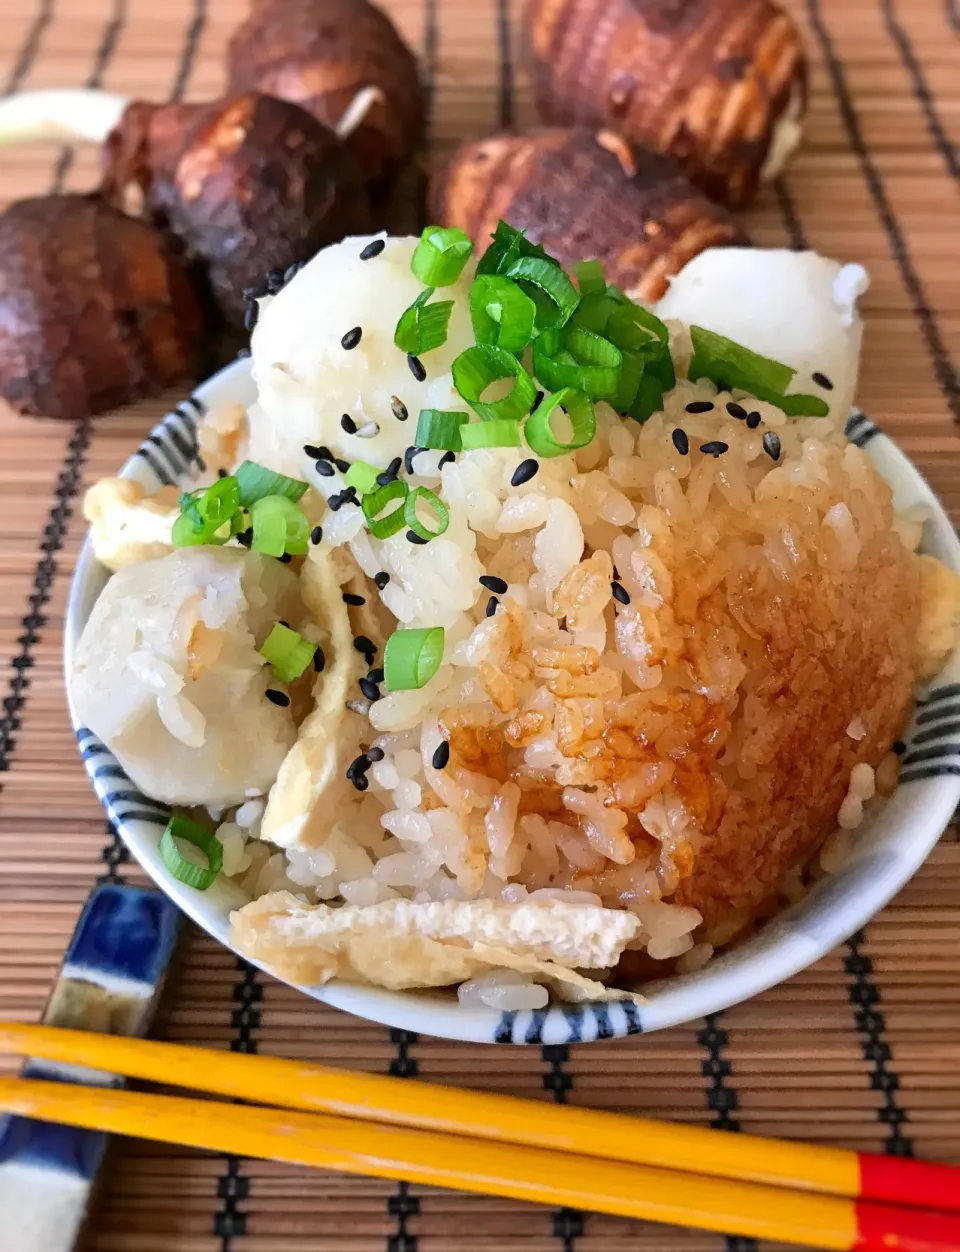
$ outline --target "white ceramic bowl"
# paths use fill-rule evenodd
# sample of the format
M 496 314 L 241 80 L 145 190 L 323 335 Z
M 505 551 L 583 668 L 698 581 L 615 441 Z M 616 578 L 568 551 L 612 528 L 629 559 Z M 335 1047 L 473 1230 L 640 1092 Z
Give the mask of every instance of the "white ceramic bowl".
M 397 992 L 336 982 L 302 989 L 306 994 L 368 1019 L 417 1032 L 467 1041 L 546 1044 L 610 1038 L 681 1024 L 746 999 L 810 965 L 865 924 L 913 875 L 943 832 L 960 800 L 960 661 L 955 655 L 936 682 L 919 694 L 913 720 L 906 733 L 901 782 L 893 796 L 861 825 L 851 860 L 843 871 L 820 882 L 801 903 L 778 915 L 753 938 L 696 973 L 662 981 L 641 1007 L 628 1000 L 516 1012 L 460 1007 L 453 992 Z M 230 882 L 224 881 L 201 893 L 173 879 L 158 856 L 158 842 L 169 813 L 136 791 L 109 751 L 74 718 L 81 753 L 97 793 L 128 847 L 155 881 L 196 923 L 229 947 L 228 911 L 244 899 Z M 187 477 L 196 452 L 196 414 L 206 407 L 232 402 L 251 403 L 255 397 L 248 360 L 239 360 L 206 382 L 157 427 L 120 473 L 153 487 Z M 850 439 L 869 450 L 885 479 L 893 486 L 899 509 L 921 502 L 932 512 L 923 549 L 960 572 L 960 543 L 945 513 L 913 464 L 861 413 L 853 413 L 846 428 Z M 80 632 L 109 573 L 96 561 L 88 538 L 81 553 L 69 600 L 66 628 L 67 675 Z

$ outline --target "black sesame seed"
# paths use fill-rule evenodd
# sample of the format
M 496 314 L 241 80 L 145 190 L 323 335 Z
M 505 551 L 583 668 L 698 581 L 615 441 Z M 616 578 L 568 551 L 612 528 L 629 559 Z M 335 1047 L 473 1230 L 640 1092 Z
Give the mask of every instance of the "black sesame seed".
M 614 580 L 611 584 L 611 589 L 613 597 L 617 602 L 623 605 L 630 605 L 630 595 L 620 582 Z
M 717 458 L 728 450 L 728 445 L 721 441 L 710 441 L 700 445 L 700 451 L 713 456 Z
M 398 456 L 392 459 L 385 472 L 392 477 L 397 477 L 402 466 L 402 458 Z
M 266 698 L 279 707 L 288 707 L 290 704 L 290 697 L 285 693 L 281 691 L 273 689 L 267 689 L 265 692 Z
M 384 750 L 379 747 L 373 747 L 368 749 L 366 755 L 373 764 L 383 760 L 385 755 Z
M 364 696 L 372 702 L 375 702 L 380 699 L 380 692 L 377 684 L 367 677 L 362 677 L 359 681 L 359 686 Z
M 218 472 L 218 477 L 221 479 L 225 478 L 229 476 L 229 472 L 224 468 L 220 467 L 217 472 Z
M 813 381 L 822 388 L 828 390 L 833 390 L 833 383 L 826 375 L 821 372 L 814 372 L 812 376 Z
M 496 576 L 490 575 L 484 575 L 479 578 L 480 585 L 492 592 L 502 595 L 506 593 L 508 589 L 508 585 L 506 581 Z
M 335 493 L 328 498 L 327 503 L 330 509 L 335 512 L 339 510 L 345 502 L 342 493 Z
M 495 595 L 491 595 L 489 598 L 485 608 L 485 617 L 489 618 L 495 614 L 499 603 L 498 599 Z
M 398 421 L 406 421 L 409 415 L 406 407 L 400 399 L 395 395 L 391 397 L 391 410 Z
M 747 416 L 746 410 L 740 405 L 735 402 L 729 402 L 726 406 L 727 412 L 733 417 L 739 420 L 744 420 Z
M 246 305 L 244 313 L 244 327 L 248 332 L 252 332 L 256 326 L 259 314 L 259 305 L 255 300 L 251 300 Z
M 526 483 L 536 475 L 539 469 L 539 462 L 534 458 L 528 458 L 521 462 L 515 471 L 511 479 L 511 486 L 518 487 Z
M 303 267 L 307 263 L 304 261 L 297 261 L 288 266 L 283 275 L 283 281 L 285 285 L 290 282 Z
M 675 428 L 672 432 L 672 442 L 677 451 L 682 455 L 688 455 L 689 449 L 689 441 L 686 432 L 681 428 Z
M 390 575 L 385 571 L 379 571 L 374 577 L 374 583 L 379 590 L 383 590 L 390 581 Z
M 319 475 L 325 477 L 333 477 L 336 471 L 330 461 L 325 459 L 318 459 L 316 462 L 316 470 Z
M 407 474 L 414 474 L 413 463 L 416 456 L 425 449 L 415 446 L 410 446 L 405 450 L 404 457 L 404 464 Z
M 279 618 L 279 624 L 289 630 L 290 626 L 288 621 Z
M 355 434 L 357 427 L 355 422 L 349 414 L 344 413 L 341 418 L 340 421 L 341 428 L 348 434 Z
M 781 452 L 781 442 L 779 437 L 774 431 L 768 431 L 763 436 L 762 443 L 764 451 L 775 461 L 779 459 Z
M 386 471 L 384 471 L 377 475 L 376 480 L 377 485 L 383 487 L 389 485 L 396 480 L 397 475 Z
M 367 790 L 369 785 L 369 781 L 364 774 L 355 774 L 350 779 L 351 783 L 357 790 L 362 792 Z
M 384 681 L 385 671 L 381 666 L 377 668 L 371 669 L 368 676 L 375 682 L 379 684 Z
M 292 555 L 288 553 L 284 553 L 277 558 L 281 563 L 286 564 L 291 563 L 292 559 Z
M 450 746 L 448 740 L 442 740 L 436 749 L 432 757 L 431 763 L 434 769 L 441 770 L 445 768 L 449 762 L 450 756 Z
M 415 379 L 419 382 L 425 381 L 426 377 L 426 372 L 424 366 L 417 356 L 408 353 L 407 359 L 410 370 Z
M 344 334 L 341 340 L 341 345 L 344 350 L 352 350 L 358 345 L 361 340 L 362 334 L 362 328 L 359 326 L 355 326 Z
M 440 459 L 438 463 L 438 469 L 440 469 L 446 464 L 454 462 L 456 459 L 455 453 L 451 450 L 447 450 Z
M 365 604 L 365 597 L 354 593 L 345 592 L 342 595 L 343 602 L 350 606 L 359 607 Z
M 411 529 L 406 532 L 406 537 L 412 544 L 419 545 L 424 545 L 429 542 L 429 540 L 419 535 Z
M 249 548 L 252 542 L 253 535 L 252 528 L 249 528 L 236 534 L 236 540 L 243 546 Z
M 904 741 L 897 739 L 892 746 L 892 751 L 897 755 L 903 755 L 906 751 L 906 744 Z
M 686 404 L 685 409 L 686 413 L 697 414 L 712 411 L 715 407 L 713 403 L 709 401 L 697 401 Z
M 364 247 L 360 254 L 360 259 L 364 261 L 371 259 L 379 255 L 385 249 L 385 241 L 382 239 L 376 239 Z
M 318 646 L 313 657 L 313 667 L 316 673 L 322 672 L 325 667 L 326 658 L 322 648 Z
M 339 471 L 345 475 L 350 470 L 350 462 L 349 462 L 342 458 L 334 458 L 334 463 Z
M 303 450 L 306 456 L 315 460 L 323 459 L 332 461 L 333 455 L 329 448 L 325 446 L 304 445 Z
M 362 753 L 350 763 L 345 772 L 347 778 L 354 783 L 357 778 L 361 778 L 370 767 L 371 762 L 367 754 Z
M 359 503 L 356 487 L 351 485 L 346 487 L 345 487 L 341 493 L 341 499 L 343 503 Z
M 752 411 L 747 415 L 746 422 L 748 429 L 755 429 L 760 425 L 761 419 L 760 413 L 756 411 Z
M 277 269 L 268 272 L 266 279 L 267 293 L 273 295 L 277 294 L 282 288 L 284 284 L 284 271 Z
M 369 638 L 363 635 L 359 635 L 354 637 L 353 643 L 356 650 L 363 654 L 376 654 L 376 647 Z
M 316 545 L 322 542 L 323 534 L 322 526 L 318 525 L 311 530 L 311 542 Z
M 530 412 L 535 412 L 544 399 L 544 391 L 539 389 L 538 389 L 533 403 Z
M 257 299 L 262 298 L 268 294 L 267 286 L 262 285 L 244 287 L 242 290 L 242 295 L 245 300 Z

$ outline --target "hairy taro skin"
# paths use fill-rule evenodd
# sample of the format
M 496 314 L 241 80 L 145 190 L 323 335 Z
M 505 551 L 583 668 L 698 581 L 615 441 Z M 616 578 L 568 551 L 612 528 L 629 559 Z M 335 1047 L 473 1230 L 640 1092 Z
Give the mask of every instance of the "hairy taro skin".
M 202 372 L 205 319 L 188 266 L 176 241 L 148 223 L 131 218 L 94 195 L 56 195 L 16 201 L 0 217 L 0 374 L 0 393 L 21 413 L 72 421 L 158 393 L 174 383 Z
M 744 207 L 754 198 L 777 123 L 789 111 L 803 112 L 806 96 L 806 65 L 800 34 L 791 18 L 767 0 L 531 0 L 526 15 L 525 41 L 538 109 L 545 122 L 569 125 L 609 126 L 630 140 L 673 157 L 709 196 L 732 207 Z
M 230 40 L 227 58 L 230 91 L 259 90 L 298 104 L 327 126 L 334 128 L 359 92 L 371 86 L 381 93 L 346 140 L 368 185 L 383 186 L 408 160 L 422 140 L 427 109 L 416 58 L 385 13 L 365 0 L 255 0 L 251 13 Z
M 431 219 L 463 228 L 482 251 L 501 217 L 516 228 L 525 228 L 530 239 L 541 244 L 567 268 L 588 257 L 602 261 L 607 279 L 645 300 L 658 300 L 666 291 L 668 279 L 705 248 L 748 242 L 729 214 L 692 186 L 673 161 L 651 152 L 634 148 L 614 133 L 557 128 L 534 131 L 524 136 L 498 135 L 463 145 L 431 184 Z

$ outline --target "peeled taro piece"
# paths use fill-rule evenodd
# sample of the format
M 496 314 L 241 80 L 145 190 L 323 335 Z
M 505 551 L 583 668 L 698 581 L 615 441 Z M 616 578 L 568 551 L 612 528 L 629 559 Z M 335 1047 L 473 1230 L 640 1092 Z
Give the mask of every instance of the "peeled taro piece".
M 176 241 L 151 224 L 130 218 L 95 195 L 57 195 L 15 201 L 0 217 L 0 393 L 18 412 L 72 421 L 161 392 L 174 383 L 202 372 L 207 323 L 189 267 Z
M 136 101 L 128 106 L 104 145 L 104 193 L 112 202 L 139 210 L 177 235 L 205 268 L 214 297 L 229 324 L 240 325 L 244 310 L 244 288 L 259 286 L 268 271 L 283 271 L 346 234 L 362 232 L 368 225 L 368 199 L 351 153 L 331 130 L 298 106 L 253 91 L 209 104 L 157 104 Z
M 806 63 L 800 34 L 792 18 L 767 0 L 531 0 L 526 12 L 526 40 L 536 100 L 542 120 L 553 124 L 610 127 L 631 141 L 676 158 L 690 178 L 713 198 L 734 208 L 751 202 L 760 182 L 775 177 L 799 142 L 806 101 Z
M 421 142 L 427 109 L 415 57 L 385 13 L 365 0 L 254 0 L 252 12 L 232 37 L 227 56 L 230 91 L 258 90 L 297 103 L 345 138 L 368 184 L 381 186 L 406 163 Z
M 431 185 L 431 219 L 464 229 L 482 251 L 501 218 L 541 245 L 567 268 L 584 259 L 599 259 L 607 279 L 641 300 L 656 301 L 667 291 L 668 279 L 705 248 L 749 242 L 728 213 L 694 188 L 671 160 L 651 152 L 634 148 L 614 133 L 571 129 L 546 129 L 519 136 L 502 134 L 463 145 Z

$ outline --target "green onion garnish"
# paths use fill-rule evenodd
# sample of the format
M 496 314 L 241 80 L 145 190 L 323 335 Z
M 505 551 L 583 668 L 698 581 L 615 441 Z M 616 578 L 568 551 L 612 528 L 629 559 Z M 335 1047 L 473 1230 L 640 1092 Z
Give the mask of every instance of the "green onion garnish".
M 381 471 L 376 467 L 362 460 L 353 461 L 345 475 L 345 482 L 346 486 L 355 488 L 358 494 L 362 497 L 376 489 L 378 476 Z
M 401 629 L 394 632 L 387 641 L 383 652 L 384 672 L 384 684 L 388 692 L 422 688 L 437 671 L 442 660 L 444 645 L 444 630 L 441 626 L 430 628 Z
M 526 256 L 519 258 L 510 265 L 506 272 L 507 276 L 516 280 L 523 290 L 537 305 L 536 325 L 538 329 L 563 327 L 579 305 L 579 294 L 565 271 L 555 264 L 543 258 Z
M 238 480 L 235 476 L 227 476 L 218 480 L 205 490 L 197 502 L 196 506 L 205 524 L 218 528 L 231 520 L 240 508 L 240 488 Z
M 691 326 L 690 330 L 694 351 L 688 373 L 690 379 L 710 378 L 723 390 L 741 389 L 760 399 L 777 405 L 790 416 L 826 416 L 830 408 L 820 397 L 798 394 L 788 396 L 783 393 L 797 371 L 787 365 L 759 355 L 727 338 L 698 326 Z
M 424 229 L 411 261 L 411 270 L 426 286 L 437 287 L 450 285 L 457 281 L 473 250 L 473 244 L 467 235 L 459 228 L 445 228 L 431 224 Z
M 311 663 L 317 647 L 298 633 L 280 622 L 276 622 L 258 651 L 272 667 L 278 679 L 286 684 L 300 677 Z
M 223 545 L 236 531 L 233 526 L 234 519 L 242 516 L 239 511 L 239 489 L 236 477 L 227 476 L 203 490 L 182 493 L 179 498 L 181 512 L 173 525 L 171 538 L 174 546 Z
M 616 393 L 607 401 L 619 414 L 627 414 L 636 401 L 646 365 L 646 357 L 642 352 L 623 349 L 619 380 Z
M 202 891 L 212 886 L 221 871 L 223 862 L 223 847 L 214 834 L 198 823 L 179 815 L 174 815 L 170 819 L 160 839 L 159 852 L 166 867 L 177 880 Z M 176 840 L 182 840 L 197 848 L 206 856 L 207 866 L 197 865 L 183 855 L 177 845 Z
M 454 360 L 452 369 L 454 384 L 459 393 L 483 419 L 517 419 L 528 413 L 536 397 L 536 390 L 533 381 L 516 358 L 502 349 L 487 345 L 479 345 L 467 349 Z M 514 385 L 507 395 L 495 401 L 482 401 L 482 395 L 492 383 L 509 378 L 514 378 Z
M 566 388 L 545 399 L 538 408 L 527 420 L 524 427 L 524 434 L 528 444 L 539 455 L 546 458 L 552 458 L 585 446 L 591 442 L 596 433 L 596 421 L 593 403 L 589 397 L 580 392 Z M 552 420 L 559 410 L 566 412 L 571 428 L 571 438 L 565 442 L 558 439 L 552 428 Z
M 633 301 L 613 283 L 607 286 L 607 293 L 627 314 L 631 319 L 649 330 L 666 345 L 669 341 L 669 331 L 665 323 L 651 311 Z
M 284 555 L 303 555 L 308 549 L 310 527 L 307 518 L 291 499 L 277 495 L 259 499 L 252 504 L 250 511 L 253 534 L 251 546 L 254 551 L 279 558 Z
M 403 479 L 395 479 L 362 498 L 361 507 L 369 529 L 374 538 L 384 540 L 399 532 L 404 527 L 404 506 L 409 494 L 408 484 Z M 399 505 L 384 516 L 379 516 L 387 505 L 395 501 L 400 501 Z
M 618 308 L 617 302 L 603 292 L 586 294 L 582 299 L 571 320 L 575 323 L 599 334 L 607 334 L 608 323 L 611 316 Z
M 443 534 L 449 526 L 449 511 L 441 499 L 433 492 L 421 486 L 407 496 L 403 508 L 404 523 L 420 538 L 428 540 Z M 417 505 L 421 502 L 434 510 L 437 522 L 437 528 L 432 530 L 423 524 L 417 514 Z
M 471 423 L 463 427 L 461 431 L 462 450 L 466 451 L 489 447 L 522 447 L 519 423 L 513 419 L 494 419 L 485 421 Z
M 622 358 L 620 351 L 611 343 L 593 332 L 574 324 L 568 329 L 570 346 L 563 346 L 559 331 L 545 331 L 533 343 L 533 366 L 536 377 L 547 388 L 554 391 L 569 388 L 582 392 L 595 399 L 613 396 L 617 392 Z
M 429 286 L 401 315 L 395 331 L 394 342 L 401 351 L 417 357 L 442 345 L 446 341 L 448 324 L 453 307 L 453 301 L 439 301 L 433 304 L 426 303 L 435 290 Z
M 597 260 L 588 260 L 575 264 L 574 270 L 581 297 L 596 293 L 606 294 L 606 281 L 601 263 Z
M 555 259 L 549 256 L 541 245 L 532 243 L 526 238 L 524 230 L 516 230 L 501 219 L 498 223 L 490 244 L 478 263 L 477 274 L 505 274 L 510 265 L 521 256 L 539 257 L 555 265 L 560 265 Z
M 238 484 L 240 505 L 247 508 L 256 502 L 267 497 L 280 496 L 294 502 L 300 501 L 309 484 L 275 472 L 251 461 L 244 461 L 235 472 L 235 477 Z
M 425 449 L 437 449 L 459 451 L 461 447 L 460 432 L 461 427 L 470 420 L 467 412 L 424 409 L 420 411 L 414 442 L 417 447 Z
M 221 545 L 227 541 L 230 535 L 220 535 L 216 533 L 219 527 L 201 523 L 198 529 L 196 519 L 198 515 L 195 509 L 181 513 L 176 519 L 172 528 L 171 541 L 174 547 L 202 545 Z
M 470 308 L 475 338 L 479 344 L 488 344 L 516 354 L 521 353 L 533 337 L 536 306 L 533 300 L 523 292 L 515 282 L 499 275 L 478 275 L 471 287 L 470 296 Z

